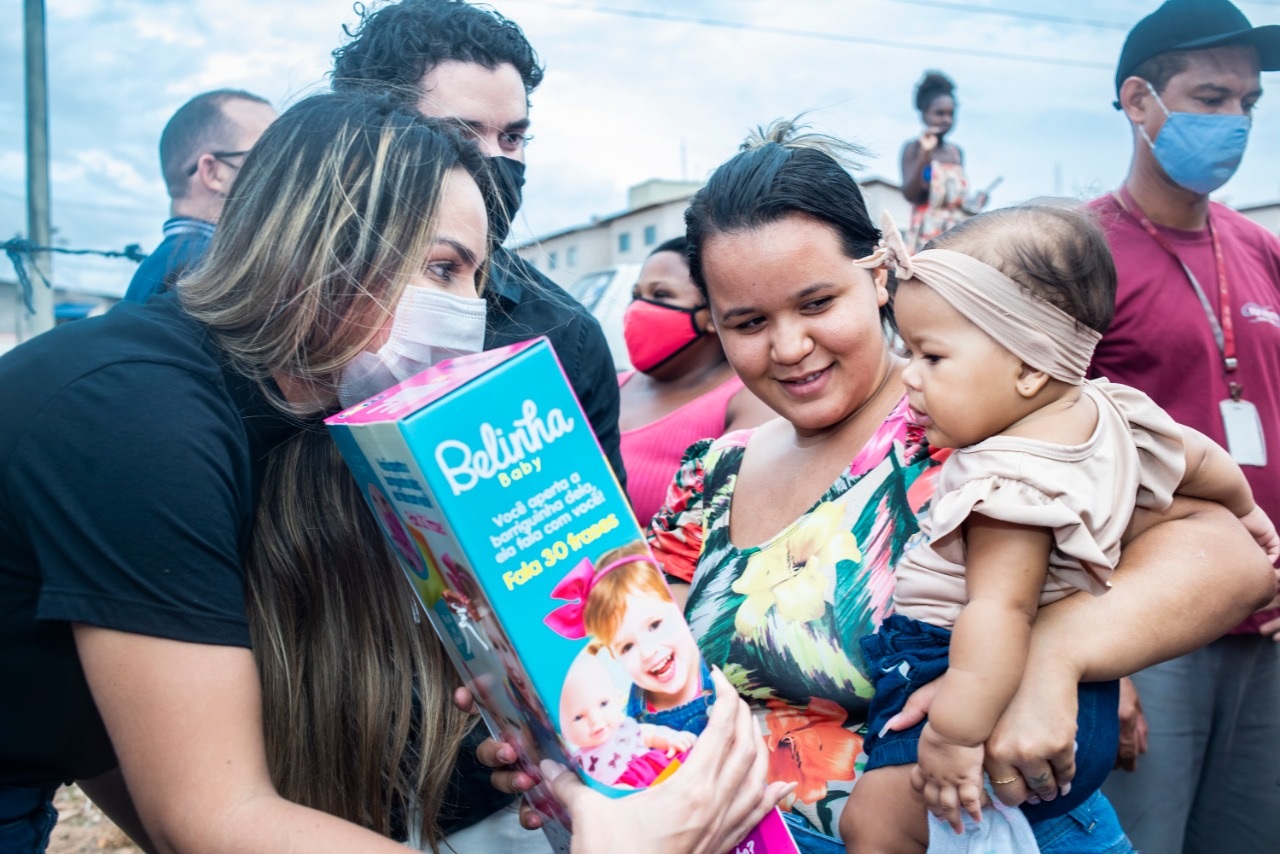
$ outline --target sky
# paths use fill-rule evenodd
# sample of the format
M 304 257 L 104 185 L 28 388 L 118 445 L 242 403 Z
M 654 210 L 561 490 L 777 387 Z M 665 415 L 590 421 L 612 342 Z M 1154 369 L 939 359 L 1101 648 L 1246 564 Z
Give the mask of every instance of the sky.
M 912 90 L 925 68 L 945 70 L 957 83 L 958 119 L 949 139 L 964 148 L 969 180 L 980 188 L 1001 177 L 994 206 L 1048 194 L 1087 198 L 1119 186 L 1132 152 L 1127 122 L 1111 107 L 1115 64 L 1127 30 L 1158 5 L 1156 0 L 805 0 L 494 0 L 498 10 L 520 24 L 546 66 L 546 78 L 533 94 L 525 203 L 511 238 L 528 239 L 623 210 L 628 186 L 653 178 L 700 180 L 727 158 L 752 126 L 803 113 L 813 129 L 858 142 L 869 150 L 861 176 L 897 179 L 901 144 L 921 132 Z M 190 96 L 213 88 L 243 88 L 269 98 L 280 109 L 326 86 L 331 52 L 359 19 L 351 0 L 45 0 L 54 242 L 67 248 L 117 250 L 135 242 L 149 252 L 158 242 L 169 203 L 159 174 L 157 143 L 165 122 Z M 11 0 L 0 8 L 0 238 L 26 234 L 22 2 Z M 1238 174 L 1214 197 L 1238 207 L 1280 200 L 1280 78 L 1280 72 L 1263 75 L 1263 87 L 1275 89 L 1257 108 L 1248 152 Z M 53 278 L 60 286 L 121 295 L 135 267 L 131 261 L 57 256 Z M 1280 24 L 1280 0 L 1238 2 L 1254 24 Z M 0 280 L 14 277 L 2 258 Z

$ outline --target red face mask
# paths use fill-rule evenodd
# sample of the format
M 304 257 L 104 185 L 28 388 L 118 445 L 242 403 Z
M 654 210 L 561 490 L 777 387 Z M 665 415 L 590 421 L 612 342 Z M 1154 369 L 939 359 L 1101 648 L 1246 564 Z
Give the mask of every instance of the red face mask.
M 673 306 L 637 297 L 628 305 L 623 317 L 623 332 L 630 360 L 637 370 L 647 373 L 667 362 L 692 344 L 705 333 L 697 325 L 695 314 L 705 306 L 686 308 Z

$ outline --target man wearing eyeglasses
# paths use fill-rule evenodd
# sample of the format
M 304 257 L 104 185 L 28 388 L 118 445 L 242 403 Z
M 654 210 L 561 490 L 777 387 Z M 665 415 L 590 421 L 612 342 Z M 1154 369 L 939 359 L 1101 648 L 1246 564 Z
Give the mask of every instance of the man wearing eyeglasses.
M 169 288 L 206 253 L 227 196 L 246 155 L 277 114 L 269 102 L 259 96 L 240 90 L 223 89 L 199 94 L 179 108 L 163 129 L 159 146 L 161 166 L 171 200 L 170 217 L 163 226 L 163 240 L 137 269 L 124 298 L 138 303 Z

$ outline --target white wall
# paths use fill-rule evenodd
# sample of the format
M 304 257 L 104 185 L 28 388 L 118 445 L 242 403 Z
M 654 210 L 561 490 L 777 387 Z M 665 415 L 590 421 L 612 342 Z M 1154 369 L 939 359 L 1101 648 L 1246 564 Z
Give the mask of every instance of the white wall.
M 1255 221 L 1274 234 L 1280 234 L 1280 201 L 1269 205 L 1258 206 L 1240 212 L 1244 215 Z

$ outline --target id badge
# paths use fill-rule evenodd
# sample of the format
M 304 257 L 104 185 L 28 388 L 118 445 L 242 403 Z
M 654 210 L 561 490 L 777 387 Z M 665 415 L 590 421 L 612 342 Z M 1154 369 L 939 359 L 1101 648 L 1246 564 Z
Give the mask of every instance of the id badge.
M 1261 421 L 1255 406 L 1250 401 L 1228 399 L 1220 402 L 1220 410 L 1222 415 L 1227 443 L 1227 448 L 1231 456 L 1239 465 L 1266 466 L 1266 453 L 1264 437 Z

